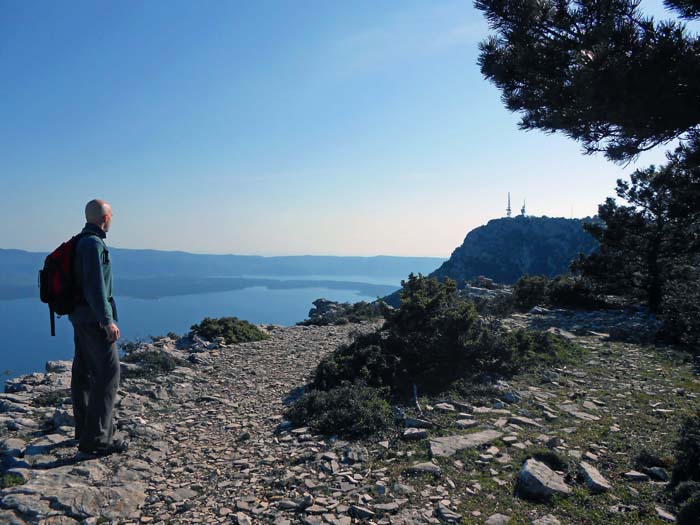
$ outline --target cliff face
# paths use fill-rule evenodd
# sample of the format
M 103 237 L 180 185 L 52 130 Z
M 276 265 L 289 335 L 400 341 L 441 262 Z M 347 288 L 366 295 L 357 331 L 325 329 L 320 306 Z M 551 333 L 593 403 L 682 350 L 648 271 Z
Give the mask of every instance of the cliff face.
M 457 280 L 460 285 L 465 280 L 469 280 L 482 275 L 501 283 L 511 284 L 524 274 L 554 276 L 566 272 L 571 261 L 580 253 L 590 253 L 598 244 L 583 228 L 583 223 L 589 219 L 575 219 L 540 217 L 519 217 L 494 219 L 468 233 L 462 245 L 454 250 L 450 258 L 429 276 L 441 278 L 448 277 Z

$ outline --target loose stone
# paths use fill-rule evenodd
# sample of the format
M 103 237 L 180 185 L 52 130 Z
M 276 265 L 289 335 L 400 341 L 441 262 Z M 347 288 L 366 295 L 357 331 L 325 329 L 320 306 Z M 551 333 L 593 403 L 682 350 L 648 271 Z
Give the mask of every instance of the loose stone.
M 605 492 L 611 489 L 611 485 L 609 483 L 600 473 L 595 467 L 585 462 L 581 462 L 579 469 L 579 472 L 584 479 L 589 490 L 594 493 L 600 493 Z
M 565 483 L 563 477 L 552 470 L 546 465 L 534 459 L 527 459 L 519 473 L 517 487 L 518 494 L 526 498 L 533 499 L 545 499 L 555 495 L 567 496 L 571 493 L 571 489 Z

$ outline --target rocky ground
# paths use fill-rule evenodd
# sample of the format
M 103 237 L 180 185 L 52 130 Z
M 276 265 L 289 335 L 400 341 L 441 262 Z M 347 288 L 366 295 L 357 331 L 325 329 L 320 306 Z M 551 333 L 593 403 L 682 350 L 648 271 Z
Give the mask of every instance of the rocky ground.
M 373 325 L 269 327 L 270 340 L 234 345 L 195 343 L 187 345 L 165 338 L 143 347 L 181 357 L 189 363 L 164 376 L 123 380 L 117 414 L 120 430 L 132 440 L 128 453 L 97 459 L 76 455 L 68 393 L 70 362 L 48 363 L 46 372 L 9 381 L 0 399 L 0 447 L 4 463 L 0 496 L 0 524 L 153 523 L 333 523 L 419 524 L 440 522 L 487 524 L 665 523 L 673 520 L 666 492 L 668 469 L 637 464 L 638 453 L 644 448 L 663 458 L 669 455 L 681 418 L 700 406 L 700 381 L 682 355 L 669 349 L 628 342 L 632 335 L 643 341 L 645 321 L 628 312 L 575 315 L 541 310 L 509 318 L 508 325 L 552 329 L 579 344 L 582 350 L 577 363 L 562 368 L 532 372 L 475 392 L 418 400 L 420 407 L 405 407 L 395 430 L 374 440 L 354 443 L 312 435 L 306 428 L 291 429 L 283 419 L 284 401 L 308 380 L 318 360 L 350 337 L 351 332 L 373 330 Z M 564 460 L 557 467 L 538 460 L 548 450 Z M 621 325 L 634 327 L 627 333 L 610 334 Z M 126 373 L 139 366 L 124 364 Z

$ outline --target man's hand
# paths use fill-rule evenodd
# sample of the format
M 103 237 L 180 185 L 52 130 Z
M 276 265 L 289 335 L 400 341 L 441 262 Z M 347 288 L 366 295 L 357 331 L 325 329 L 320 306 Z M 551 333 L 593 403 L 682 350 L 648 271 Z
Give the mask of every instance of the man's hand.
M 120 331 L 117 325 L 114 322 L 102 327 L 106 333 L 107 339 L 110 343 L 115 342 L 119 339 L 120 335 Z

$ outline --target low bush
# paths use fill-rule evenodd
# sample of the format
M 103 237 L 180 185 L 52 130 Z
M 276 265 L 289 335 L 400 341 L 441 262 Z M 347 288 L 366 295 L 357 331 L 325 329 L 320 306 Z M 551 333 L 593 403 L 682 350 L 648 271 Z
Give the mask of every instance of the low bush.
M 673 500 L 676 504 L 681 505 L 691 498 L 695 494 L 700 492 L 700 482 L 694 481 L 686 481 L 678 484 L 675 488 L 673 492 Z
M 231 344 L 254 341 L 258 341 L 268 339 L 269 335 L 256 326 L 244 320 L 241 320 L 235 317 L 211 318 L 207 317 L 198 324 L 193 325 L 191 328 L 192 332 L 207 340 L 212 341 L 218 337 L 223 337 L 227 344 Z
M 392 416 L 390 407 L 385 398 L 385 393 L 378 389 L 356 384 L 347 383 L 326 391 L 314 390 L 304 394 L 287 412 L 287 416 L 294 425 L 308 425 L 313 432 L 329 435 L 337 435 L 349 438 L 365 436 L 386 429 L 392 421 Z
M 547 304 L 555 307 L 575 309 L 597 309 L 607 307 L 606 302 L 600 297 L 596 293 L 586 280 L 579 277 L 559 275 L 549 282 L 547 288 Z
M 676 453 L 675 458 L 676 460 L 672 476 L 672 485 L 674 486 L 685 481 L 691 481 L 700 482 L 700 410 L 693 416 L 687 417 L 684 421 L 681 427 L 678 439 L 675 446 Z
M 696 492 L 681 506 L 676 519 L 676 523 L 679 525 L 698 525 L 700 522 L 700 492 Z
M 363 301 L 352 303 L 339 303 L 320 299 L 312 303 L 316 306 L 309 313 L 309 318 L 301 322 L 297 325 L 314 326 L 341 325 L 351 323 L 359 323 L 365 321 L 375 321 L 382 318 L 383 306 L 379 301 L 370 303 Z
M 661 318 L 664 322 L 662 333 L 663 338 L 668 341 L 682 346 L 691 353 L 700 355 L 700 283 L 696 280 L 689 279 L 675 282 L 671 284 L 662 304 Z
M 25 482 L 19 475 L 6 473 L 0 475 L 0 490 L 16 486 L 23 485 Z
M 455 282 L 447 279 L 442 283 L 433 278 L 411 276 L 403 284 L 401 304 L 398 309 L 385 312 L 385 322 L 382 328 L 372 333 L 357 336 L 352 342 L 339 348 L 319 363 L 310 386 L 311 392 L 325 400 L 322 392 L 330 392 L 341 387 L 347 389 L 352 385 L 360 385 L 364 388 L 379 389 L 386 400 L 401 401 L 411 398 L 415 384 L 421 395 L 444 392 L 454 384 L 469 379 L 477 381 L 485 375 L 509 375 L 525 368 L 545 366 L 567 360 L 577 348 L 561 337 L 549 333 L 520 330 L 506 332 L 480 318 L 473 304 L 458 294 Z M 323 405 L 310 404 L 301 414 L 305 417 L 334 417 L 312 414 Z M 332 403 L 323 406 L 333 410 Z
M 123 354 L 127 355 L 137 350 L 139 346 L 139 341 L 122 341 L 118 343 L 118 344 Z
M 479 315 L 500 318 L 507 317 L 518 310 L 514 303 L 514 299 L 512 294 L 500 294 L 493 297 L 473 297 L 472 299 Z
M 525 275 L 516 282 L 513 288 L 513 300 L 516 307 L 527 311 L 535 306 L 545 304 L 547 299 L 547 291 L 549 279 L 543 276 L 533 276 Z
M 566 458 L 561 454 L 552 450 L 544 448 L 538 448 L 530 450 L 528 455 L 538 461 L 543 463 L 553 470 L 566 473 L 569 471 L 569 464 Z
M 669 462 L 667 459 L 660 456 L 654 452 L 647 449 L 642 449 L 637 455 L 635 459 L 635 465 L 637 469 L 642 470 L 648 468 L 656 467 L 669 468 Z
M 542 276 L 526 276 L 520 278 L 513 287 L 513 303 L 516 309 L 528 310 L 538 305 L 574 309 L 590 309 L 605 308 L 606 302 L 596 294 L 586 281 L 579 277 L 560 275 L 553 279 Z
M 139 368 L 135 370 L 127 370 L 124 375 L 125 378 L 151 378 L 171 373 L 177 367 L 184 366 L 188 366 L 187 362 L 162 351 L 154 350 L 150 350 L 142 352 L 135 352 L 127 353 L 122 360 L 127 363 L 134 363 L 139 365 Z
M 72 395 L 69 389 L 61 389 L 41 393 L 32 399 L 33 405 L 39 407 L 54 407 L 59 405 Z
M 417 278 L 406 283 L 401 308 L 387 315 L 385 326 L 379 331 L 358 337 L 350 345 L 342 346 L 320 362 L 311 387 L 325 391 L 346 382 L 362 381 L 371 387 L 389 387 L 393 398 L 406 399 L 412 395 L 412 385 L 416 384 L 422 393 L 438 393 L 446 390 L 457 380 L 489 374 L 510 375 L 520 370 L 534 366 L 546 366 L 566 360 L 574 352 L 574 345 L 551 333 L 520 330 L 505 332 L 491 326 L 479 317 L 473 304 L 459 297 L 453 282 L 440 283 L 433 279 Z
M 177 340 L 181 337 L 179 335 L 173 332 L 168 332 L 167 334 L 163 335 L 149 335 L 150 341 L 155 342 L 165 338 L 168 338 L 173 340 Z
M 675 444 L 675 461 L 670 486 L 673 491 L 673 501 L 680 507 L 677 516 L 677 524 L 682 525 L 694 525 L 698 523 L 698 516 L 700 516 L 700 410 L 693 415 L 685 418 L 681 426 L 678 438 Z

